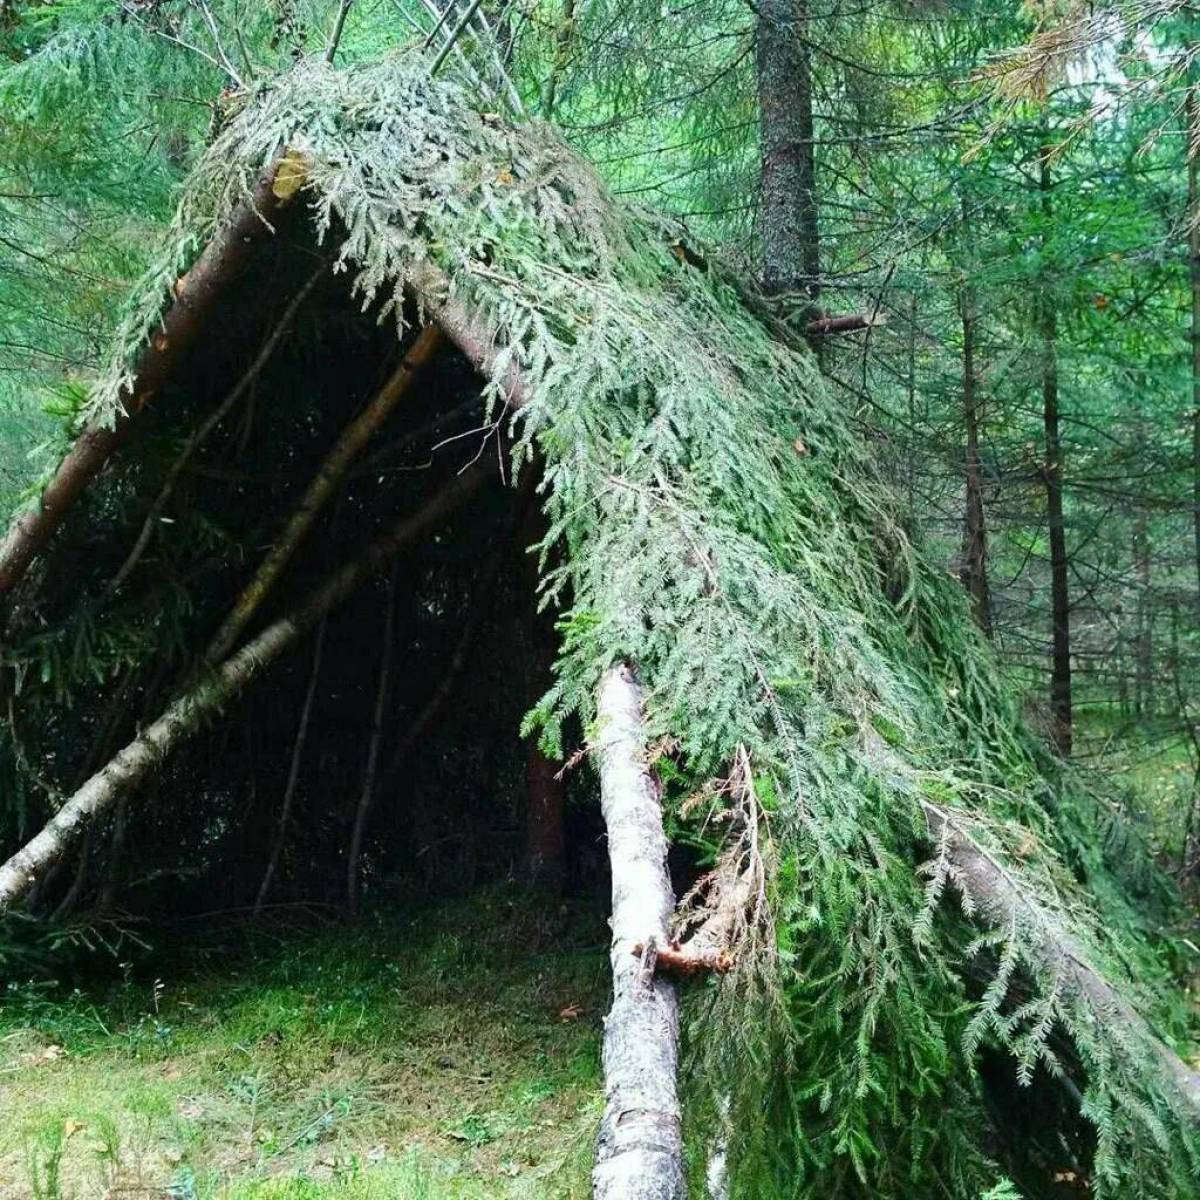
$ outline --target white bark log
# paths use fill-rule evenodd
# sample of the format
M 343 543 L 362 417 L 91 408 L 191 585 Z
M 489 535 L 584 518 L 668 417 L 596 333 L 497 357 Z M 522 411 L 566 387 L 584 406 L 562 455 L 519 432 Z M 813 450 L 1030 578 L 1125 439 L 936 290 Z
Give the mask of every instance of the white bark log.
M 0 916 L 35 884 L 42 873 L 75 842 L 94 820 L 143 779 L 211 715 L 246 686 L 324 616 L 392 558 L 400 548 L 442 521 L 491 474 L 490 464 L 481 463 L 456 477 L 416 512 L 399 521 L 390 533 L 370 545 L 360 556 L 335 573 L 292 612 L 273 623 L 183 697 L 172 703 L 161 717 L 144 730 L 74 794 L 37 835 L 0 867 Z
M 657 787 L 648 770 L 640 691 L 626 666 L 607 671 L 599 690 L 599 730 L 597 748 L 600 767 L 602 809 L 607 828 L 612 875 L 612 938 L 613 1004 L 605 1023 L 603 1058 L 606 1096 L 592 1181 L 594 1200 L 684 1200 L 686 1191 L 682 1162 L 681 1112 L 677 1093 L 678 1001 L 675 985 L 645 967 L 632 950 L 637 943 L 666 945 L 674 898 L 666 867 L 667 848 Z
M 996 927 L 1018 926 L 1027 940 L 1029 954 L 1056 979 L 1063 992 L 1079 997 L 1099 1018 L 1123 1027 L 1123 1036 L 1140 1040 L 1166 1087 L 1195 1120 L 1200 1120 L 1200 1075 L 1159 1039 L 1146 1020 L 1088 959 L 1086 948 L 1044 916 L 1036 898 L 1028 893 L 1016 878 L 971 837 L 969 833 L 940 807 L 926 801 L 923 806 L 931 837 L 941 844 L 959 874 L 955 882 L 967 892 L 981 920 Z

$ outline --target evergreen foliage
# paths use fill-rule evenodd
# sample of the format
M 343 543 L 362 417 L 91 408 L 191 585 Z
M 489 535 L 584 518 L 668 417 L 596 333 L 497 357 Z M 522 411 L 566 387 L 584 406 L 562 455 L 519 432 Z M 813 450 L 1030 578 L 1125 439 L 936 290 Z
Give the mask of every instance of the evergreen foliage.
M 1176 1032 L 1152 994 L 1166 975 L 1095 832 L 1113 820 L 1109 809 L 1041 751 L 970 621 L 959 588 L 908 541 L 871 445 L 817 372 L 811 354 L 778 335 L 722 265 L 676 252 L 685 232 L 650 213 L 613 203 L 593 170 L 544 125 L 510 126 L 477 109 L 455 84 L 430 80 L 424 58 L 413 51 L 342 71 L 305 59 L 242 103 L 194 170 L 167 242 L 120 321 L 114 349 L 83 412 L 111 420 L 131 363 L 182 270 L 281 147 L 302 156 L 313 219 L 365 307 L 380 300 L 402 326 L 405 286 L 433 265 L 489 322 L 501 347 L 495 375 L 518 363 L 529 399 L 514 421 L 518 468 L 536 451 L 545 459 L 545 602 L 563 604 L 557 683 L 529 719 L 556 752 L 568 717 L 592 721 L 595 683 L 615 658 L 635 661 L 646 685 L 676 821 L 703 842 L 726 821 L 732 847 L 752 824 L 768 902 L 743 934 L 736 971 L 697 997 L 693 1089 L 713 1128 L 728 1124 L 734 1196 L 1011 1196 L 995 1158 L 980 1053 L 1000 1050 L 1022 1083 L 1059 1075 L 1079 1085 L 1095 1144 L 1095 1183 L 1101 1196 L 1191 1196 L 1200 1166 L 1196 1120 L 1162 1076 L 1140 1034 L 1122 1029 L 1044 948 L 1069 942 L 1162 1027 Z M 1009 924 L 981 928 L 946 844 L 930 834 L 929 810 L 997 863 L 1025 901 Z M 495 415 L 501 389 L 492 383 L 485 400 Z

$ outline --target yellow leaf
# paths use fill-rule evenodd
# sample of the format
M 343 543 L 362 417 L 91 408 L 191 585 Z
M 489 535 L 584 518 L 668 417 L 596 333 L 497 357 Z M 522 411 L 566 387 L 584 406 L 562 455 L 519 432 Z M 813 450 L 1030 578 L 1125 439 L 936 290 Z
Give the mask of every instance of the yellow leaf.
M 297 151 L 289 150 L 279 162 L 272 185 L 272 191 L 275 197 L 281 200 L 289 200 L 303 185 L 308 174 L 303 156 Z

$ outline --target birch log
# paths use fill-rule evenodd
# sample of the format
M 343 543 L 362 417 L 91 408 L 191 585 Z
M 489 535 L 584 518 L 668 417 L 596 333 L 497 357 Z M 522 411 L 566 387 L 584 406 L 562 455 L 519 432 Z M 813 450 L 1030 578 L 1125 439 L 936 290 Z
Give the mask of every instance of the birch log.
M 33 559 L 42 551 L 76 500 L 88 487 L 129 432 L 130 425 L 174 373 L 186 352 L 191 348 L 229 283 L 243 271 L 259 241 L 272 232 L 270 224 L 297 189 L 275 186 L 279 158 L 266 167 L 249 196 L 234 208 L 227 226 L 207 245 L 190 271 L 177 282 L 175 297 L 135 367 L 131 384 L 122 397 L 124 409 L 112 425 L 91 424 L 80 433 L 43 490 L 36 507 L 15 516 L 0 542 L 0 597 L 19 583 Z
M 1036 898 L 1023 889 L 1020 880 L 984 849 L 949 813 L 931 802 L 922 804 L 930 835 L 944 850 L 956 871 L 955 883 L 967 893 L 982 921 L 1000 928 L 1020 927 L 1031 955 L 1055 979 L 1063 992 L 1079 997 L 1100 1019 L 1123 1026 L 1122 1038 L 1140 1041 L 1162 1080 L 1194 1120 L 1200 1120 L 1200 1075 L 1159 1039 L 1141 1013 L 1090 963 L 1085 947 L 1045 916 Z
M 408 394 L 415 379 L 434 356 L 442 343 L 442 336 L 437 327 L 430 324 L 423 329 L 383 387 L 346 427 L 331 448 L 280 535 L 238 597 L 206 652 L 206 662 L 221 662 L 234 647 L 242 633 L 269 594 L 321 511 L 333 496 L 353 461 L 392 413 L 402 398 Z
M 288 614 L 277 620 L 193 688 L 79 788 L 35 837 L 0 867 L 0 916 L 25 894 L 39 878 L 114 802 L 144 779 L 171 752 L 201 727 L 203 722 L 250 683 L 353 590 L 382 567 L 402 547 L 441 522 L 491 475 L 491 466 L 483 461 L 456 477 L 415 513 L 405 517 L 386 535 L 373 543 L 357 558 L 340 569 Z
M 684 1200 L 686 1190 L 682 1162 L 681 1116 L 677 1088 L 679 1018 L 676 985 L 654 974 L 652 950 L 648 962 L 632 953 L 635 944 L 666 946 L 674 898 L 666 866 L 667 847 L 657 787 L 649 771 L 640 691 L 628 666 L 608 670 L 600 685 L 597 751 L 600 765 L 602 810 L 607 829 L 612 876 L 612 938 L 613 1004 L 605 1022 L 604 1047 L 605 1104 L 592 1179 L 594 1200 Z

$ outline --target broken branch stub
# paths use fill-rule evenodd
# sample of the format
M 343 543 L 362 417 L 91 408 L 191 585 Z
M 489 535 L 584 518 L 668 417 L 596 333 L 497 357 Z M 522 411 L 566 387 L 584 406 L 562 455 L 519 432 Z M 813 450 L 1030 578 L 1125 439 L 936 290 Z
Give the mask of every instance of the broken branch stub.
M 21 580 L 34 558 L 43 550 L 71 508 L 127 436 L 132 422 L 170 379 L 184 355 L 191 348 L 225 288 L 245 267 L 258 243 L 272 231 L 270 223 L 289 202 L 296 189 L 280 196 L 274 188 L 277 167 L 289 158 L 277 158 L 262 172 L 250 194 L 234 208 L 229 223 L 203 250 L 193 267 L 176 283 L 175 298 L 139 357 L 130 387 L 121 396 L 123 407 L 111 426 L 93 422 L 80 433 L 42 491 L 37 505 L 13 518 L 0 544 L 0 597 L 7 593 Z
M 597 752 L 601 779 L 601 806 L 607 830 L 612 876 L 612 941 L 613 1003 L 605 1022 L 603 1055 L 605 1100 L 592 1179 L 594 1200 L 684 1200 L 686 1189 L 682 1161 L 681 1111 L 677 1091 L 679 1021 L 677 987 L 666 978 L 655 976 L 646 951 L 635 957 L 633 947 L 669 946 L 668 927 L 675 904 L 666 864 L 667 846 L 658 791 L 647 765 L 646 742 L 640 690 L 626 665 L 606 671 L 599 688 Z

